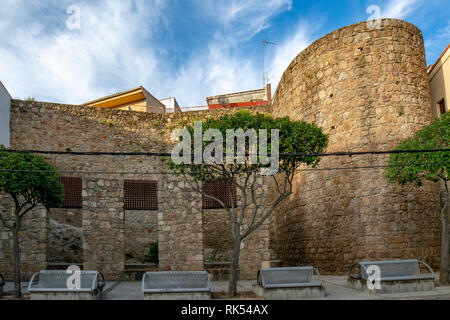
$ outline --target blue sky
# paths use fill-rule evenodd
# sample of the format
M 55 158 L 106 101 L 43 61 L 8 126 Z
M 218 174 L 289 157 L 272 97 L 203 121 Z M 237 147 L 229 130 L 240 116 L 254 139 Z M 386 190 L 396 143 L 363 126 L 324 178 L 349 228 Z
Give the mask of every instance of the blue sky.
M 89 0 L 0 0 L 0 79 L 15 98 L 33 97 L 38 100 L 74 104 L 79 104 L 109 94 L 143 85 L 157 98 L 176 97 L 181 107 L 204 105 L 206 96 L 262 88 L 262 40 L 266 39 L 278 45 L 267 47 L 266 70 L 274 91 L 283 72 L 295 56 L 315 40 L 340 27 L 369 19 L 374 12 L 367 13 L 368 6 L 375 5 L 379 7 L 381 16 L 403 19 L 416 25 L 423 31 L 428 65 L 433 64 L 450 41 L 450 0 L 373 0 L 369 1 L 343 0 L 339 1 L 321 0 L 166 0 Z M 79 19 L 75 19 L 78 11 L 67 11 L 71 5 L 79 9 Z M 81 28 L 73 27 L 79 20 Z

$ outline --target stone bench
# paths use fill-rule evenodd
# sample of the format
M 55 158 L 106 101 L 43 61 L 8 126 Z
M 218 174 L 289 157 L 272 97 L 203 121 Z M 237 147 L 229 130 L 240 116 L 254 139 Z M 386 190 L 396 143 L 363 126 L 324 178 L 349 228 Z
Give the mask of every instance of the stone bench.
M 144 300 L 207 300 L 211 299 L 211 285 L 209 272 L 204 271 L 158 271 L 154 272 L 146 272 L 142 279 L 142 291 Z
M 372 261 L 363 261 L 353 265 L 349 270 L 347 283 L 349 287 L 357 290 L 366 291 L 370 293 L 394 293 L 420 291 L 427 291 L 435 289 L 435 276 L 433 271 L 427 263 L 416 259 L 410 259 L 408 260 L 394 260 Z M 369 266 L 376 266 L 380 268 L 380 289 L 373 288 L 369 289 L 367 282 L 369 274 L 368 270 Z M 420 271 L 419 263 L 423 264 L 428 269 L 429 273 L 421 274 Z M 357 266 L 359 266 L 360 272 L 357 274 L 352 274 L 352 269 Z
M 325 297 L 325 292 L 319 271 L 315 268 L 311 266 L 306 266 L 304 267 L 290 267 L 268 268 L 263 268 L 258 271 L 257 280 L 258 284 L 253 286 L 253 290 L 256 295 L 272 300 L 305 299 L 315 299 Z M 316 277 L 314 276 L 314 272 L 316 272 Z
M 67 282 L 73 274 L 66 271 L 58 270 L 42 270 L 33 275 L 29 283 L 28 289 L 31 295 L 31 300 L 96 300 L 101 298 L 101 294 L 105 284 L 103 274 L 97 271 L 80 271 L 80 288 L 69 288 Z M 99 282 L 98 276 L 101 276 L 102 280 Z
M 0 298 L 3 294 L 4 286 L 6 283 L 6 282 L 2 274 L 0 274 Z

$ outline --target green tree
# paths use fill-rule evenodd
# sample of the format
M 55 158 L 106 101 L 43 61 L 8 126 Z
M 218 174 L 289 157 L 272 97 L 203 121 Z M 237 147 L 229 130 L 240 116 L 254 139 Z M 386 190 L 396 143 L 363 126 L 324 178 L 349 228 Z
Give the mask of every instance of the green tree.
M 192 150 L 218 157 L 227 153 L 227 147 L 235 155 L 231 164 L 225 159 L 212 163 L 191 164 L 187 163 L 175 164 L 171 159 L 168 163 L 169 168 L 177 175 L 182 175 L 190 188 L 206 197 L 214 200 L 227 210 L 228 216 L 231 222 L 231 230 L 233 237 L 233 253 L 229 283 L 229 296 L 235 296 L 237 292 L 237 283 L 241 242 L 262 225 L 277 207 L 292 194 L 293 180 L 296 170 L 302 165 L 317 166 L 320 160 L 318 156 L 307 156 L 279 155 L 278 174 L 273 173 L 265 179 L 272 179 L 276 197 L 266 200 L 271 203 L 262 204 L 257 202 L 256 188 L 261 169 L 266 169 L 270 167 L 265 158 L 260 156 L 260 151 L 267 151 L 268 157 L 275 156 L 277 152 L 281 154 L 304 153 L 320 153 L 327 147 L 328 138 L 317 125 L 299 121 L 291 121 L 288 117 L 275 119 L 268 115 L 259 114 L 253 115 L 244 110 L 231 115 L 227 115 L 214 119 L 210 118 L 203 122 L 202 127 L 203 140 L 200 146 L 195 144 L 195 126 L 187 126 L 188 135 L 180 138 L 180 142 L 188 138 Z M 238 149 L 239 138 L 226 135 L 229 129 L 240 130 L 247 133 L 253 129 L 258 133 L 262 130 L 267 130 L 267 147 L 250 142 L 251 138 L 241 139 L 241 146 L 245 146 L 245 152 L 241 152 L 244 148 Z M 219 181 L 225 181 L 231 200 L 229 204 L 223 202 L 218 198 L 204 192 L 201 186 L 202 182 Z M 236 202 L 233 198 L 233 187 L 240 193 L 240 208 L 236 208 Z M 279 150 L 272 150 L 276 145 L 271 143 L 276 140 L 276 134 L 271 130 L 278 130 L 279 138 Z M 216 130 L 217 135 L 211 135 L 210 129 Z M 223 150 L 217 149 L 218 145 Z
M 15 277 L 14 276 L 16 298 L 22 296 L 20 283 L 21 279 L 20 270 L 20 262 L 19 231 L 22 231 L 21 226 L 22 219 L 34 208 L 39 204 L 43 205 L 47 209 L 55 207 L 59 207 L 63 199 L 64 191 L 54 167 L 47 163 L 43 157 L 29 154 L 2 152 L 0 149 L 0 192 L 8 194 L 13 201 L 14 205 L 11 215 L 3 216 L 0 212 L 0 219 L 4 228 L 13 234 L 13 250 Z
M 444 284 L 448 283 L 449 259 L 449 236 L 448 232 L 449 214 L 449 184 L 450 152 L 427 152 L 423 153 L 404 153 L 392 154 L 389 159 L 386 175 L 389 181 L 404 185 L 408 183 L 413 183 L 420 187 L 425 179 L 439 184 L 441 188 L 441 210 L 440 215 L 442 226 L 441 258 L 440 271 L 440 282 Z M 412 137 L 406 139 L 400 143 L 396 150 L 425 150 L 448 149 L 450 145 L 450 114 L 444 114 L 441 118 L 434 121 L 429 125 L 423 128 Z M 418 164 L 414 165 L 404 166 L 401 164 Z

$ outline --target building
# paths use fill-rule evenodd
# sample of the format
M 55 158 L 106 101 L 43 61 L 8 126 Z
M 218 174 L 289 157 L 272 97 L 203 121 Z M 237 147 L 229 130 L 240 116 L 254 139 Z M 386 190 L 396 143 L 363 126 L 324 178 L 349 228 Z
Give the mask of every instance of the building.
M 271 102 L 271 86 L 269 83 L 266 88 L 255 90 L 233 93 L 209 97 L 206 98 L 208 109 L 232 108 L 235 107 L 251 107 L 270 104 Z
M 169 97 L 171 98 L 161 99 L 160 102 L 165 105 L 166 114 L 167 113 L 177 113 L 182 112 L 182 111 L 178 104 L 176 99 L 173 97 Z
M 163 104 L 146 90 L 144 87 L 140 86 L 140 87 L 130 90 L 118 93 L 111 95 L 92 101 L 86 103 L 81 106 L 97 107 L 101 108 L 123 110 L 143 112 L 165 113 L 165 105 Z
M 4 86 L 0 80 L 0 145 L 7 147 L 9 147 L 10 139 L 10 111 L 11 97 L 7 90 Z
M 431 97 L 431 101 L 433 116 L 435 118 L 440 117 L 443 113 L 449 112 L 450 94 L 450 63 L 449 59 L 450 55 L 450 44 L 449 44 L 438 59 L 434 64 L 428 67 L 428 74 L 430 83 Z M 441 185 L 441 193 L 445 195 L 445 186 L 443 182 Z M 450 214 L 450 206 L 447 206 L 447 214 Z M 449 233 L 450 231 L 450 220 L 449 222 Z
M 34 209 L 24 222 L 32 227 L 23 232 L 23 274 L 29 278 L 33 272 L 48 268 L 48 262 L 82 263 L 85 269 L 96 269 L 103 272 L 108 280 L 120 279 L 127 275 L 129 264 L 143 259 L 151 243 L 158 241 L 159 270 L 208 270 L 210 257 L 230 258 L 231 233 L 226 210 L 204 204 L 200 195 L 189 189 L 182 178 L 168 173 L 165 159 L 136 154 L 95 156 L 88 154 L 82 156 L 59 153 L 44 156 L 62 173 L 62 180 L 68 194 L 63 208 L 51 209 L 49 214 L 44 208 Z M 255 279 L 258 268 L 272 266 L 314 265 L 324 274 L 345 274 L 357 260 L 415 258 L 425 261 L 434 268 L 439 268 L 441 231 L 438 186 L 427 182 L 420 188 L 388 184 L 380 167 L 387 163 L 387 155 L 361 157 L 327 157 L 322 160 L 318 169 L 363 166 L 374 169 L 354 170 L 339 169 L 298 172 L 293 181 L 293 193 L 256 232 L 245 239 L 241 247 L 240 279 Z M 379 29 L 372 30 L 363 22 L 336 30 L 316 41 L 298 55 L 283 74 L 271 104 L 267 88 L 264 100 L 266 105 L 247 108 L 253 113 L 269 113 L 276 117 L 283 117 L 315 123 L 329 135 L 329 152 L 381 150 L 390 150 L 432 121 L 431 100 L 422 33 L 415 25 L 396 19 L 383 19 Z M 219 106 L 240 106 L 231 99 L 211 99 L 212 110 L 165 114 L 36 102 L 12 100 L 10 117 L 11 147 L 19 150 L 98 151 L 114 153 L 139 152 L 170 153 L 176 142 L 171 138 L 172 131 L 186 124 L 237 112 L 240 108 L 213 108 Z M 11 235 L 0 228 L 0 268 L 7 279 L 12 277 Z M 257 181 L 258 208 L 265 208 L 276 192 L 271 177 L 259 177 Z M 68 229 L 64 234 L 81 236 L 81 249 L 75 251 L 55 227 Z M 0 195 L 0 213 L 7 214 L 10 209 L 10 198 Z M 67 248 L 68 254 L 56 252 L 55 246 Z M 237 192 L 238 209 L 241 198 Z
M 443 114 L 449 111 L 450 95 L 450 59 L 449 61 L 450 54 L 450 43 L 441 55 L 436 62 L 428 68 L 428 73 L 430 85 L 431 95 L 431 100 L 433 113 L 433 117 L 438 117 Z

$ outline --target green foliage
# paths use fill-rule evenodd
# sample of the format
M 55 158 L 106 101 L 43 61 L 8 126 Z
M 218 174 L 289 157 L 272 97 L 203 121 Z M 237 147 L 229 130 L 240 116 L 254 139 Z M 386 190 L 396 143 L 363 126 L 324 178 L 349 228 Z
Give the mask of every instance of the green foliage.
M 149 251 L 145 256 L 143 260 L 143 262 L 148 262 L 157 264 L 159 263 L 158 252 L 158 242 L 154 242 L 156 243 L 152 243 L 149 248 Z
M 218 260 L 217 256 L 216 258 L 216 253 L 214 253 L 208 258 L 207 258 L 206 262 L 217 262 Z
M 0 152 L 0 170 L 10 170 L 8 171 L 0 171 L 0 191 L 9 194 L 14 198 L 23 197 L 27 203 L 34 205 L 41 204 L 48 208 L 59 207 L 64 198 L 64 190 L 59 180 L 58 176 L 54 167 L 47 163 L 43 157 L 37 155 L 20 153 L 14 153 Z
M 227 257 L 217 257 L 215 251 L 210 257 L 206 259 L 206 262 L 227 262 L 231 261 L 231 258 Z
M 440 179 L 449 180 L 450 156 L 450 152 L 434 152 L 432 153 L 407 153 L 391 154 L 387 165 L 394 165 L 386 169 L 386 178 L 391 182 L 395 182 L 403 185 L 409 182 L 414 182 L 417 186 L 421 186 L 424 180 L 428 180 L 436 182 Z M 400 143 L 396 150 L 419 150 L 446 149 L 450 147 L 450 114 L 444 114 L 440 119 L 436 119 L 434 122 L 418 131 L 414 136 L 406 139 Z M 403 164 L 419 164 L 412 166 L 398 166 Z
M 227 130 L 232 129 L 236 130 L 241 129 L 245 131 L 252 129 L 257 130 L 266 129 L 268 134 L 267 149 L 268 156 L 272 154 L 271 145 L 271 129 L 279 129 L 279 153 L 319 153 L 324 151 L 328 144 L 328 136 L 323 133 L 321 129 L 314 124 L 310 124 L 302 121 L 292 121 L 288 117 L 275 119 L 269 115 L 260 114 L 252 115 L 248 110 L 241 110 L 231 115 L 227 115 L 217 118 L 210 118 L 204 121 L 202 127 L 203 134 L 210 129 L 217 129 L 222 133 L 223 139 L 223 150 L 226 154 L 227 136 Z M 199 180 L 212 180 L 220 178 L 220 174 L 209 174 L 208 168 L 214 165 L 187 165 L 183 164 L 177 165 L 170 160 L 167 166 L 176 173 L 187 173 Z M 280 170 L 294 170 L 301 164 L 317 166 L 321 157 L 280 156 Z M 227 166 L 226 170 L 237 172 L 240 170 L 247 171 L 251 171 L 270 166 L 262 164 L 258 155 L 256 164 L 248 165 L 250 164 Z M 191 134 L 192 151 L 194 142 L 194 129 L 192 125 L 185 127 Z M 207 141 L 203 141 L 202 152 L 211 142 Z M 246 152 L 249 153 L 249 142 L 246 138 Z M 236 142 L 235 144 L 235 154 L 236 152 Z

